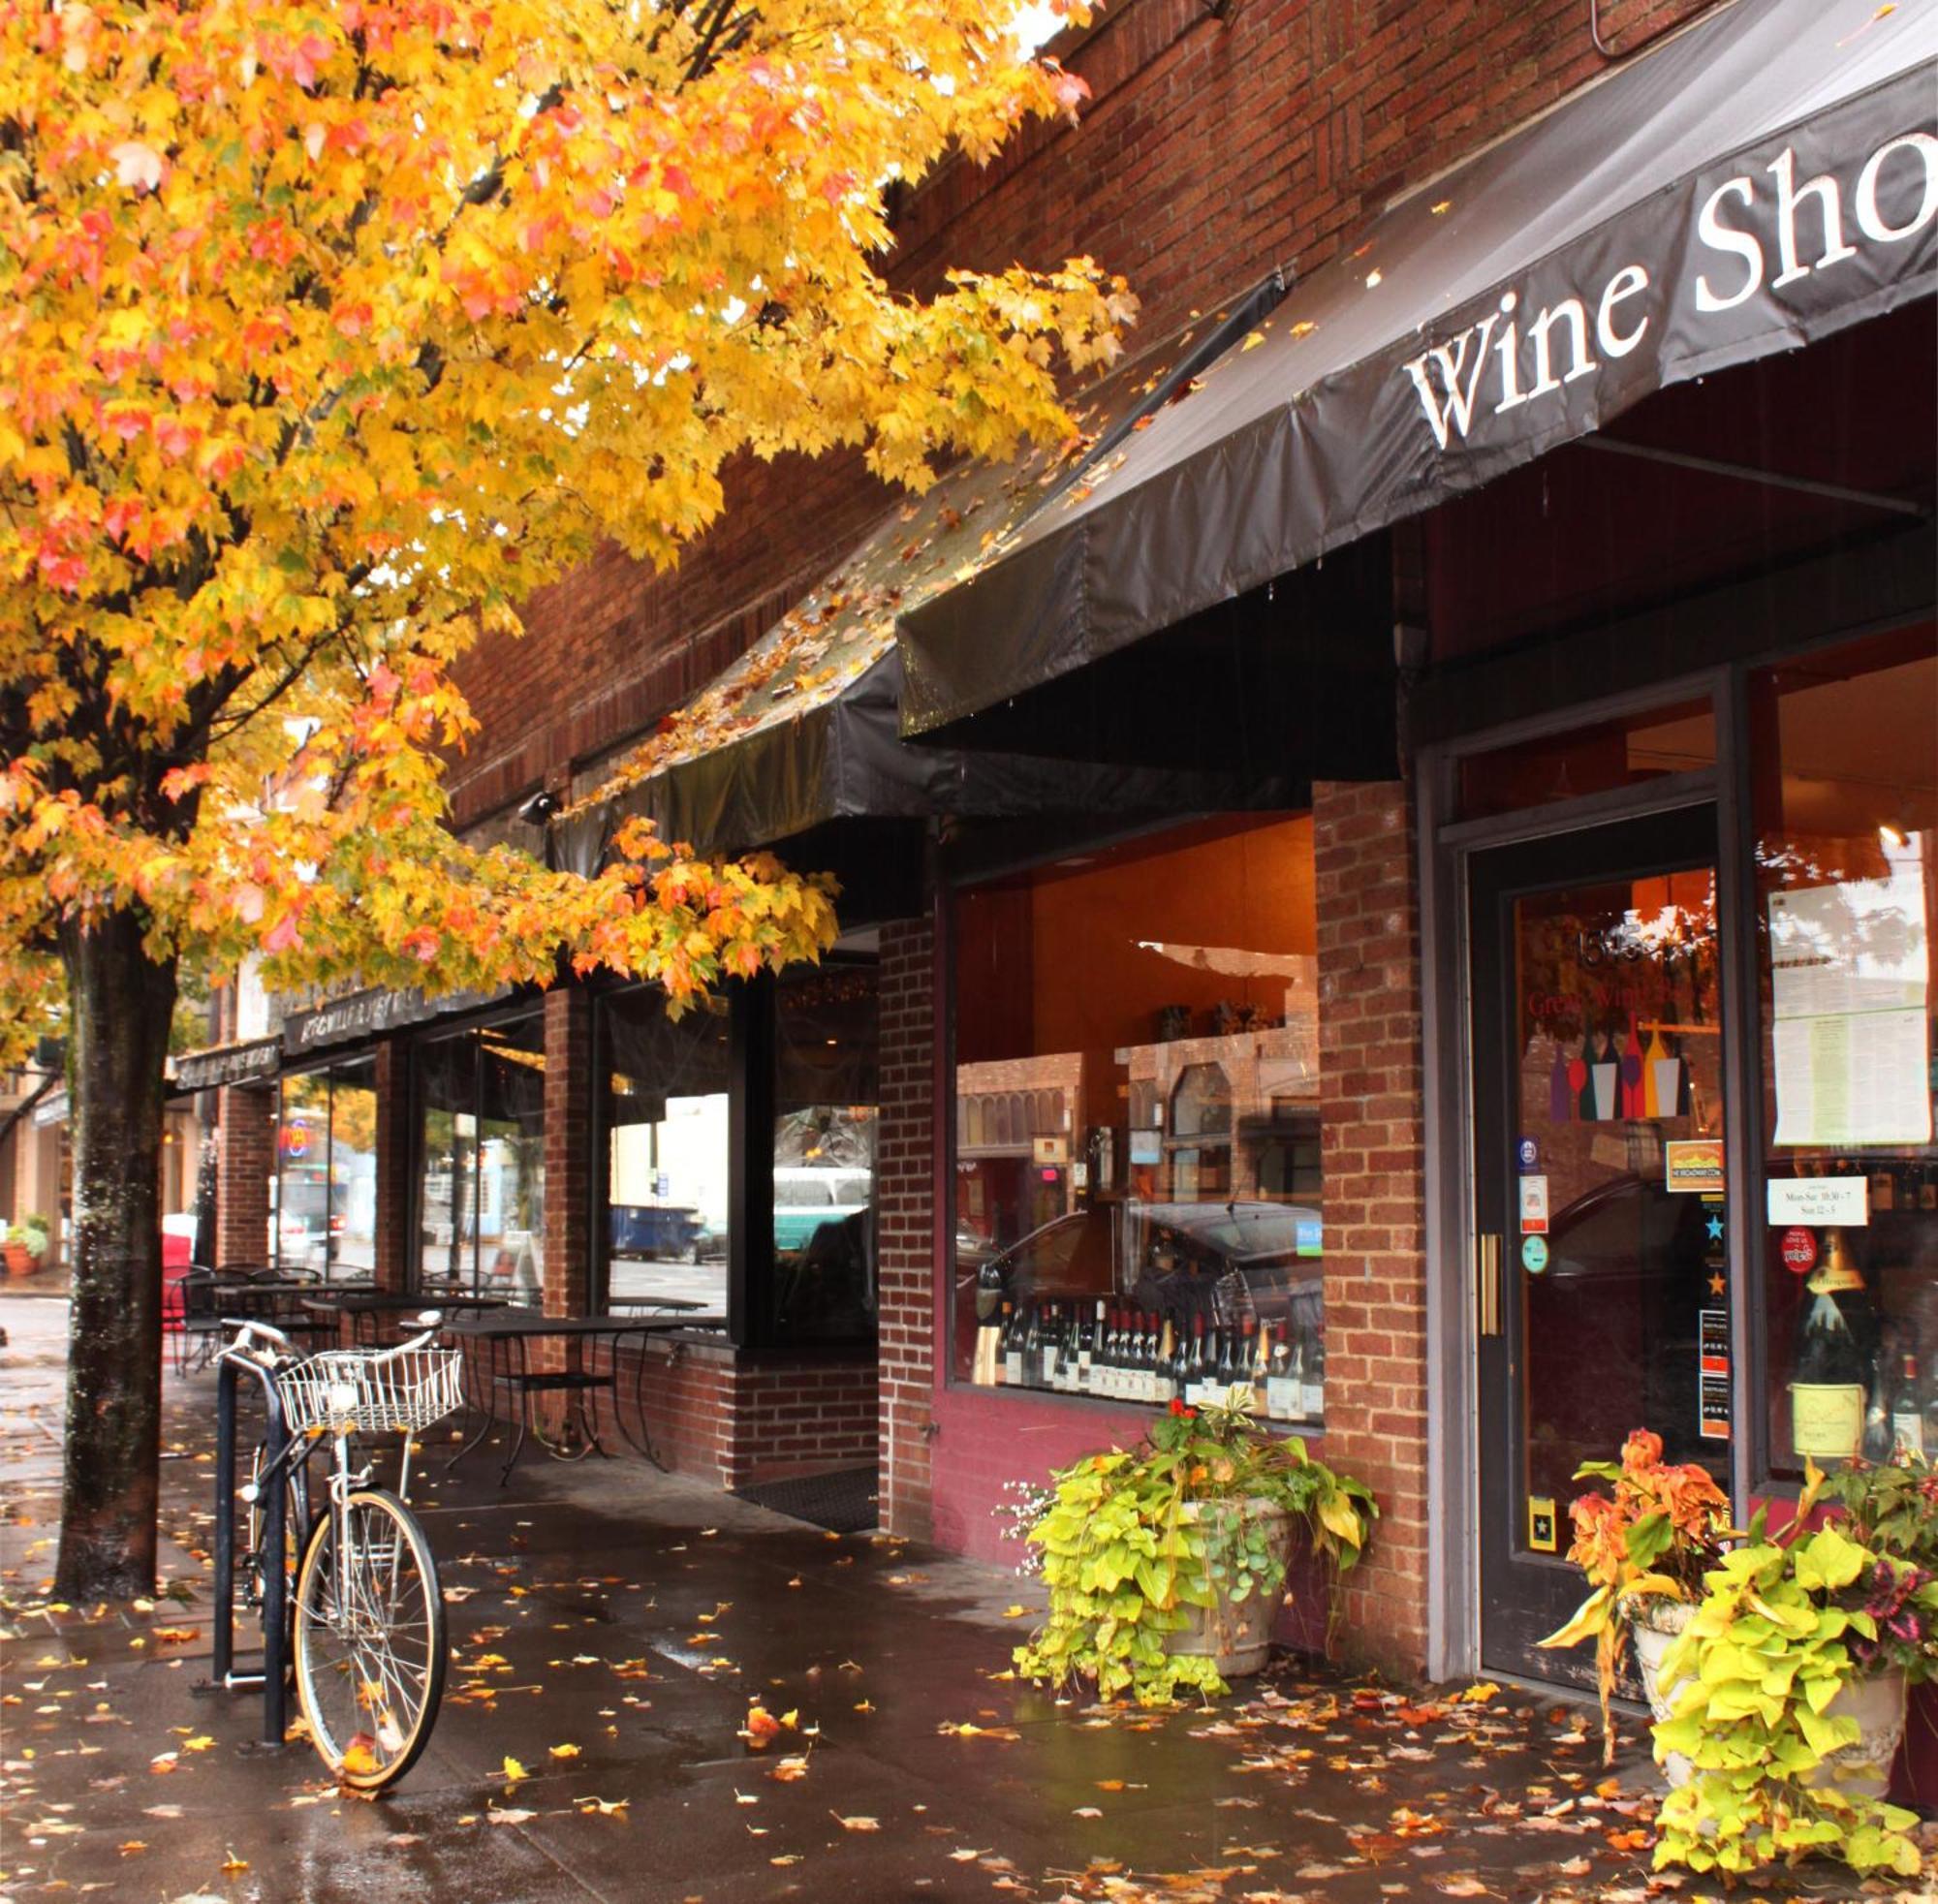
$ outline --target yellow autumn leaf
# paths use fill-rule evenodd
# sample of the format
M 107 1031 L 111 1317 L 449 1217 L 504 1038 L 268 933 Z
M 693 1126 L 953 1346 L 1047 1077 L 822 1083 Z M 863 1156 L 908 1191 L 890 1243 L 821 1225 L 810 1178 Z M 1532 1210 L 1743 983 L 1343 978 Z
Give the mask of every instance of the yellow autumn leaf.
M 555 1759 L 570 1760 L 580 1756 L 581 1747 L 573 1743 L 555 1744 L 549 1748 L 549 1756 Z
M 530 1774 L 522 1763 L 516 1758 L 508 1755 L 502 1760 L 502 1775 L 508 1782 L 515 1783 L 528 1778 Z

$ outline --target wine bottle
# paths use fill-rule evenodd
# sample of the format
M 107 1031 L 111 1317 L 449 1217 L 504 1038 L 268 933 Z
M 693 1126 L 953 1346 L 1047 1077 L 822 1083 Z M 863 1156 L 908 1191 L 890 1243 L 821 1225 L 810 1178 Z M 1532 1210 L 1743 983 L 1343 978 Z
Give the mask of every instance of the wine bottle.
M 1789 1389 L 1792 1402 L 1792 1442 L 1795 1452 L 1820 1459 L 1847 1459 L 1859 1451 L 1865 1425 L 1867 1368 L 1842 1304 L 1863 1283 L 1850 1261 L 1842 1229 L 1833 1229 L 1826 1260 L 1803 1285 L 1812 1301 L 1799 1333 Z
M 1088 1394 L 1093 1392 L 1093 1367 L 1104 1304 L 1100 1301 L 1096 1306 L 1096 1315 L 1084 1314 L 1078 1335 L 1075 1389 L 1077 1392 Z
M 1305 1420 L 1316 1422 L 1322 1420 L 1324 1416 L 1325 1375 L 1325 1354 L 1323 1334 L 1316 1328 L 1308 1333 L 1302 1359 L 1300 1385 L 1300 1414 Z
M 1205 1374 L 1205 1358 L 1206 1347 L 1203 1314 L 1193 1317 L 1193 1331 L 1188 1356 L 1182 1398 L 1187 1406 L 1196 1408 L 1203 1405 Z
M 1160 1406 L 1166 1406 L 1179 1394 L 1177 1339 L 1171 1319 L 1168 1314 L 1164 1319 L 1156 1361 L 1154 1402 Z
M 1892 1437 L 1891 1459 L 1902 1462 L 1910 1455 L 1923 1455 L 1926 1451 L 1922 1386 L 1916 1356 L 1907 1351 L 1901 1357 L 1898 1376 L 1890 1403 Z
M 1022 1382 L 1022 1358 L 1023 1348 L 1019 1315 L 1011 1301 L 1002 1303 L 1003 1358 L 1002 1367 L 1002 1380 L 1005 1386 L 1020 1386 Z
M 1266 1346 L 1265 1334 L 1259 1330 L 1256 1318 L 1248 1315 L 1243 1322 L 1242 1362 L 1244 1367 L 1239 1379 L 1250 1386 L 1254 1412 L 1263 1417 L 1265 1410 L 1265 1389 L 1266 1374 Z
M 1033 1301 L 1029 1307 L 1027 1324 L 1024 1332 L 1022 1365 L 1022 1381 L 1025 1386 L 1039 1386 L 1042 1378 L 1043 1338 L 1041 1305 Z
M 1297 1405 L 1296 1365 L 1288 1338 L 1287 1326 L 1282 1322 L 1274 1327 L 1266 1375 L 1266 1416 L 1272 1420 L 1285 1421 L 1297 1419 Z
M 1119 1361 L 1121 1339 L 1121 1314 L 1112 1306 L 1108 1312 L 1098 1356 L 1098 1366 L 1096 1370 L 1096 1392 L 1107 1399 L 1118 1399 L 1121 1393 L 1121 1372 Z

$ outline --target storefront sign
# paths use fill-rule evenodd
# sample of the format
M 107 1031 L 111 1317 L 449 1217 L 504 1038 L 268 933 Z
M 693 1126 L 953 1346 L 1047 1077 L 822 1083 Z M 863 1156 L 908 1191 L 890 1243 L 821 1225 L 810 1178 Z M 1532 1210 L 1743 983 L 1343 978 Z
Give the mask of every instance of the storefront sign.
M 1799 1276 L 1807 1274 L 1815 1265 L 1818 1256 L 1817 1242 L 1813 1231 L 1797 1225 L 1785 1231 L 1781 1240 L 1781 1261 L 1791 1272 Z
M 283 1045 L 279 1039 L 271 1038 L 195 1052 L 174 1059 L 173 1085 L 177 1093 L 197 1092 L 274 1077 L 280 1071 Z
M 489 992 L 463 992 L 429 998 L 419 989 L 363 991 L 291 1016 L 285 1022 L 281 1033 L 283 1049 L 293 1055 L 382 1034 L 407 1025 L 484 1007 L 510 996 L 508 986 Z
M 1732 1433 L 1731 1386 L 1729 1377 L 1704 1374 L 1700 1379 L 1700 1435 L 1705 1439 L 1728 1441 Z
M 1060 1166 L 1068 1162 L 1069 1150 L 1068 1138 L 1059 1135 L 1033 1138 L 1034 1161 L 1040 1166 Z
M 1517 428 L 1538 432 L 1544 411 L 1590 406 L 1604 370 L 1638 352 L 1653 356 L 1669 334 L 1679 356 L 1701 357 L 1706 332 L 1729 341 L 1741 326 L 1727 313 L 1821 301 L 1814 286 L 1799 294 L 1790 287 L 1843 271 L 1858 287 L 1891 279 L 1918 250 L 1912 242 L 1938 217 L 1938 138 L 1905 125 L 1824 171 L 1821 139 L 1798 160 L 1797 140 L 1754 153 L 1703 178 L 1686 202 L 1693 230 L 1635 231 L 1636 256 L 1552 290 L 1537 280 L 1502 290 L 1494 308 L 1460 333 L 1404 363 L 1425 426 L 1443 453 L 1485 421 L 1514 414 Z
M 37 1129 L 50 1128 L 66 1121 L 69 1114 L 69 1094 L 63 1089 L 52 1092 L 36 1105 L 31 1115 L 32 1126 Z
M 1518 1142 L 1516 1152 L 1517 1169 L 1523 1173 L 1535 1170 L 1539 1163 L 1539 1145 L 1533 1137 L 1522 1137 Z
M 1663 1145 L 1666 1189 L 1672 1193 L 1721 1194 L 1725 1188 L 1723 1141 L 1717 1139 L 1669 1140 Z
M 1799 1224 L 1814 1227 L 1862 1227 L 1868 1223 L 1868 1179 L 1861 1176 L 1769 1178 L 1766 1186 L 1767 1219 L 1772 1227 Z
M 1538 1275 L 1545 1272 L 1549 1264 L 1549 1248 L 1545 1236 L 1536 1234 L 1524 1238 L 1521 1245 L 1521 1261 L 1528 1273 Z
M 1547 1232 L 1549 1216 L 1548 1198 L 1548 1180 L 1546 1174 L 1521 1176 L 1518 1180 L 1519 1228 L 1522 1234 L 1544 1234 Z

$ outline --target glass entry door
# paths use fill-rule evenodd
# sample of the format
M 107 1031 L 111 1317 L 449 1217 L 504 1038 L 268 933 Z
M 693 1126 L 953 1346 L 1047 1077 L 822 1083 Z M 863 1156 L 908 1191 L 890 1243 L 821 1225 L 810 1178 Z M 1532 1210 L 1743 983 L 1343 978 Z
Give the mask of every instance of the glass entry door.
M 1585 1592 L 1567 1557 L 1575 1468 L 1587 1459 L 1613 1459 L 1634 1428 L 1659 1433 L 1670 1460 L 1702 1462 L 1727 1486 L 1732 1430 L 1730 1281 L 1723 1189 L 1723 1077 L 1713 808 L 1701 807 L 1480 853 L 1470 858 L 1474 1145 L 1484 1663 L 1499 1670 L 1593 1683 L 1592 1651 L 1538 1652 L 1534 1642 L 1559 1626 Z

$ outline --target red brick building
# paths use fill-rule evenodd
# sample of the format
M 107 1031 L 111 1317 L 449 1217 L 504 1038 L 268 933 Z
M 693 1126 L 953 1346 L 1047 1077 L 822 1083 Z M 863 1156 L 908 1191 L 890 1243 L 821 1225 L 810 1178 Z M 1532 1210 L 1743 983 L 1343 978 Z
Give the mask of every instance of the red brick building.
M 847 940 L 827 969 L 739 990 L 718 1015 L 668 1026 L 649 999 L 594 984 L 437 1015 L 404 1004 L 289 1021 L 285 1071 L 330 1083 L 297 1111 L 328 1143 L 322 1241 L 294 1202 L 285 1076 L 279 1233 L 329 1263 L 529 1288 L 565 1314 L 628 1294 L 722 1304 L 727 1335 L 657 1340 L 641 1390 L 668 1461 L 725 1485 L 876 1463 L 881 1524 L 993 1558 L 1003 1487 L 1139 1428 L 1149 1401 L 1099 1390 L 1097 1331 L 1158 1353 L 1204 1326 L 1281 1377 L 1284 1417 L 1380 1496 L 1379 1538 L 1348 1602 L 1350 1641 L 1403 1670 L 1584 1673 L 1530 1646 L 1559 1616 L 1571 1471 L 1645 1423 L 1745 1497 L 1791 1487 L 1804 1453 L 1836 1454 L 1852 1389 L 1860 1438 L 1904 1358 L 1938 1364 L 1938 1218 L 1928 947 L 1938 888 L 1938 663 L 1932 624 L 1933 289 L 1938 199 L 1928 24 L 1844 0 L 1664 5 L 1125 0 L 1066 52 L 1093 94 L 1079 128 L 1033 131 L 985 170 L 953 165 L 896 206 L 894 279 L 920 291 L 947 265 L 1050 265 L 1081 251 L 1127 274 L 1143 302 L 1135 367 L 1087 398 L 1088 461 L 953 475 L 914 512 L 845 460 L 736 467 L 725 520 L 667 577 L 608 553 L 530 604 L 524 640 L 486 641 L 461 676 L 483 732 L 450 779 L 460 831 L 527 838 L 519 808 L 552 796 L 551 851 L 591 856 L 615 806 L 646 811 L 709 851 L 766 846 L 844 877 Z M 1803 1358 L 1812 1291 L 1783 1264 L 1840 1232 L 1861 1265 L 1864 1376 L 1825 1383 Z M 665 748 L 620 792 L 600 792 L 665 716 L 707 695 L 754 720 L 710 756 Z M 735 663 L 809 641 L 836 679 L 786 702 Z M 1843 980 L 1799 977 L 1796 945 Z

